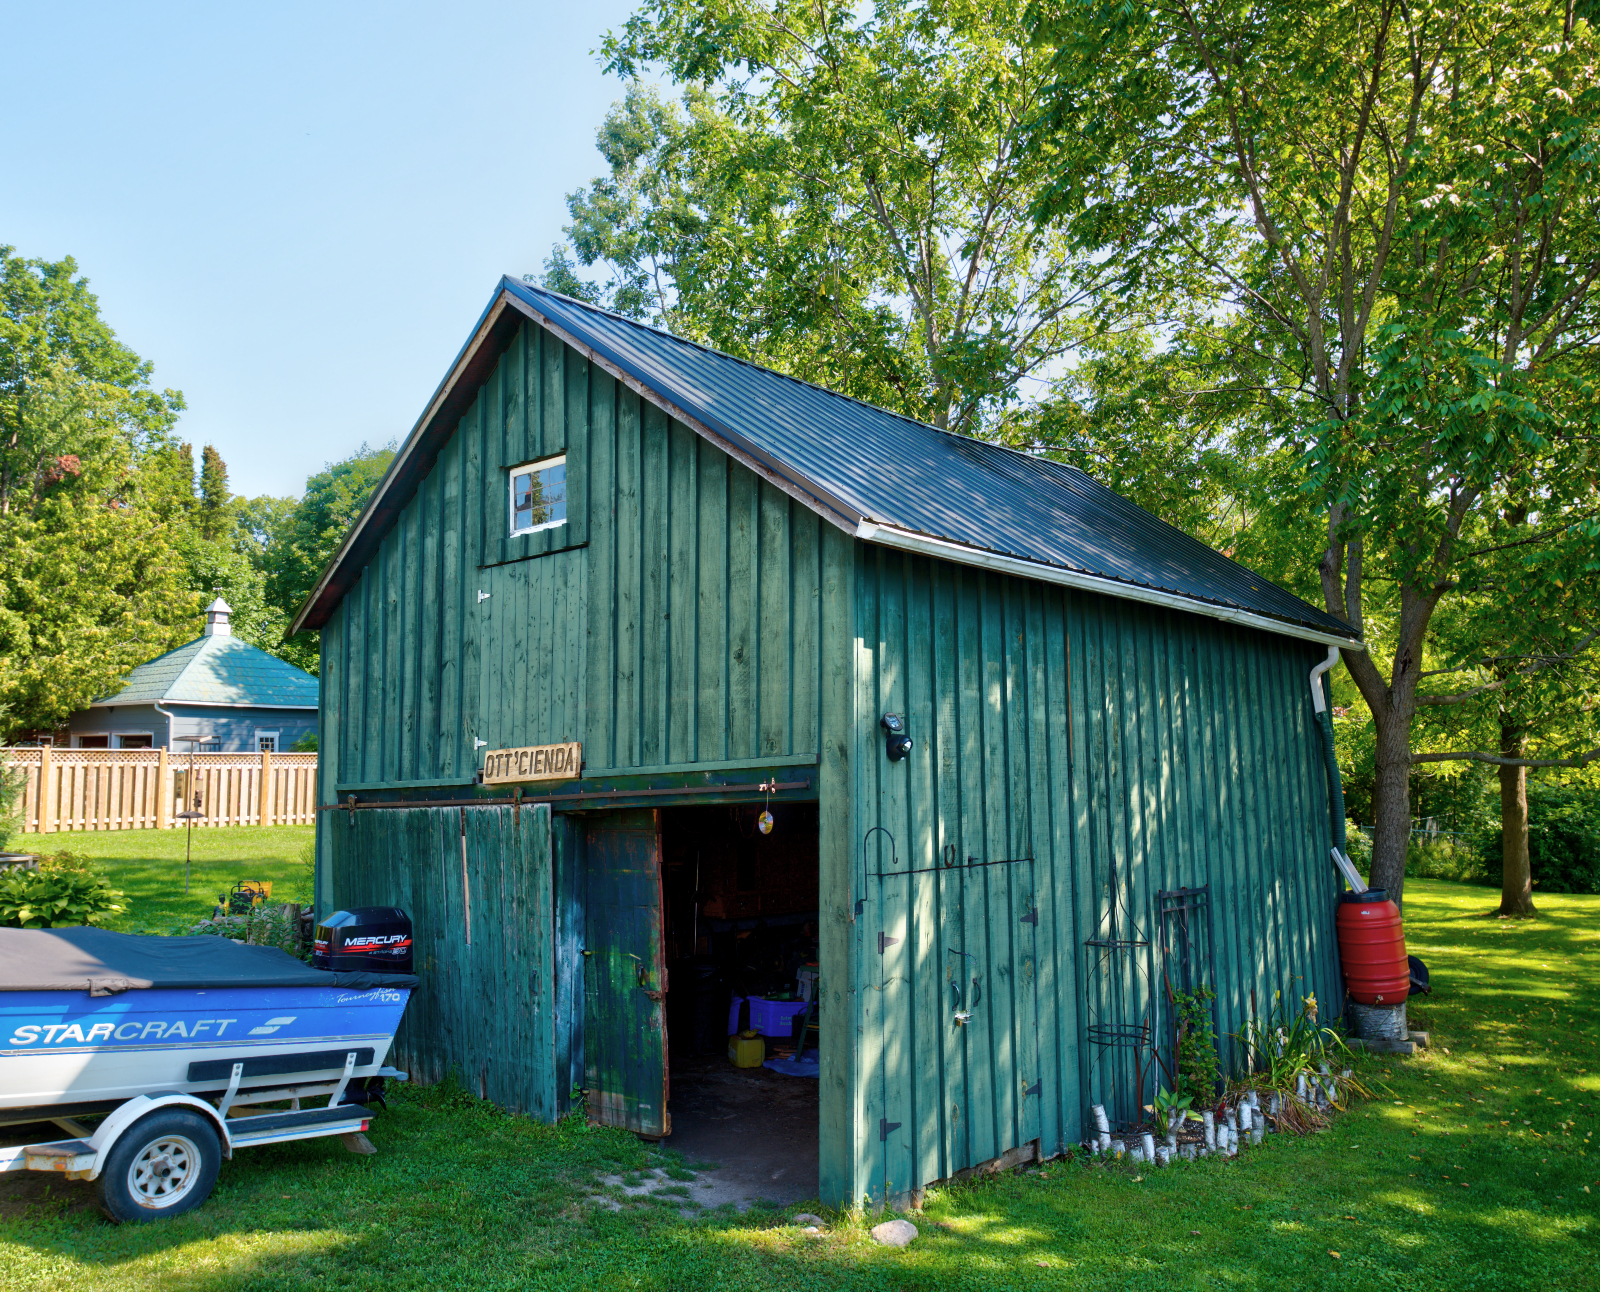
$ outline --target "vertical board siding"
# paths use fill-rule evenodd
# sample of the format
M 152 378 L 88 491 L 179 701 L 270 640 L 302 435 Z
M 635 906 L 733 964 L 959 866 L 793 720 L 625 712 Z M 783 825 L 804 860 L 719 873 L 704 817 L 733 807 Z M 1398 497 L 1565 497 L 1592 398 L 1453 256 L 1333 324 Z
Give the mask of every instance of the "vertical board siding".
M 558 1115 L 556 1026 L 561 987 L 556 978 L 554 901 L 550 813 L 547 804 L 519 808 L 417 808 L 378 812 L 324 813 L 322 843 L 341 906 L 400 906 L 413 921 L 415 988 L 396 1040 L 396 1062 L 422 1082 L 436 1082 L 454 1074 L 466 1088 L 506 1109 L 550 1121 Z
M 580 739 L 590 772 L 810 754 L 820 749 L 820 519 L 530 323 L 515 338 L 323 632 L 323 729 L 337 746 L 322 793 L 331 802 L 337 787 L 465 782 L 479 766 L 478 739 L 496 748 Z M 533 535 L 507 538 L 506 467 L 564 452 L 568 463 L 568 525 Z
M 1156 897 L 1158 891 L 1209 885 L 1211 914 L 1196 930 L 1210 960 L 1199 976 L 1217 990 L 1217 1024 L 1224 1067 L 1240 1062 L 1230 1037 L 1271 1007 L 1273 992 L 1337 1001 L 1339 988 L 1331 922 L 1337 884 L 1327 863 L 1326 793 L 1306 679 L 1321 651 L 1289 640 L 1184 615 L 857 545 L 854 846 L 862 909 L 853 934 L 854 1033 L 862 1087 L 851 1196 L 895 1196 L 1038 1139 L 1046 1155 L 1080 1139 L 1089 1104 L 1104 1102 L 1120 1122 L 1134 1119 L 1138 1100 L 1132 1056 L 1088 1044 L 1089 1021 L 1149 1021 L 1165 1057 L 1169 1032 Z M 1110 929 L 1111 874 L 1115 872 L 1119 935 L 1150 944 L 1099 967 L 1083 942 Z M 886 712 L 906 713 L 915 747 L 904 763 L 888 763 L 877 718 Z M 1145 1101 L 1161 1078 L 1146 1054 Z M 971 1008 L 973 974 L 983 977 L 983 999 Z M 876 870 L 931 873 L 875 881 Z M 957 1025 L 957 989 L 971 1018 Z M 1012 863 L 964 869 L 964 859 Z
M 588 652 L 584 757 L 592 769 L 615 770 L 816 753 L 821 739 L 820 518 L 624 388 L 604 378 L 610 401 L 596 401 L 590 431 L 590 488 L 596 501 L 588 558 Z

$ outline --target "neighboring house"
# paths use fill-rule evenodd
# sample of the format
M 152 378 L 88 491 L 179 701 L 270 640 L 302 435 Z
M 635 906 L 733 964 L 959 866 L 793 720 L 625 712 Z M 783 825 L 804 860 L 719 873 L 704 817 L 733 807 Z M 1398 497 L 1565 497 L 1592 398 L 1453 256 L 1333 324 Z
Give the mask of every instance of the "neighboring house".
M 316 885 L 321 909 L 398 904 L 413 916 L 419 978 L 397 1045 L 401 1064 L 425 1081 L 456 1073 L 475 1094 L 549 1121 L 581 1102 L 591 1119 L 659 1138 L 700 1115 L 694 1063 L 745 1002 L 816 980 L 821 996 L 817 1193 L 829 1206 L 906 1197 L 961 1170 L 1058 1153 L 1082 1141 L 1095 1103 L 1128 1126 L 1164 1079 L 1150 1061 L 1173 1037 L 1168 988 L 1211 987 L 1224 1066 L 1243 1023 L 1314 991 L 1328 1021 L 1341 1013 L 1328 774 L 1316 713 L 1330 646 L 1361 647 L 1350 627 L 1160 521 L 1069 466 L 936 430 L 508 277 L 293 625 L 322 629 L 321 804 Z M 757 1142 L 769 1128 L 753 1115 L 741 1132 Z
M 317 730 L 318 679 L 232 635 L 230 624 L 231 608 L 219 597 L 207 608 L 205 633 L 201 638 L 136 667 L 118 692 L 96 700 L 67 723 L 71 748 L 168 748 L 175 753 L 287 751 L 301 738 Z

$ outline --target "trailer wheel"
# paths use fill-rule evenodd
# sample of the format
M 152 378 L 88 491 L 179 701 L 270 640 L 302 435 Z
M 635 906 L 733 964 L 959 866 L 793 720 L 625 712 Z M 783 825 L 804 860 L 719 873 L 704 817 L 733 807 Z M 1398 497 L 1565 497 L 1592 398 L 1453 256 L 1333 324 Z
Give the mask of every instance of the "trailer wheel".
M 141 1119 L 124 1131 L 107 1157 L 98 1182 L 101 1210 L 116 1223 L 139 1223 L 176 1216 L 202 1204 L 213 1190 L 220 1165 L 221 1149 L 217 1131 L 208 1118 L 183 1108 L 161 1109 Z

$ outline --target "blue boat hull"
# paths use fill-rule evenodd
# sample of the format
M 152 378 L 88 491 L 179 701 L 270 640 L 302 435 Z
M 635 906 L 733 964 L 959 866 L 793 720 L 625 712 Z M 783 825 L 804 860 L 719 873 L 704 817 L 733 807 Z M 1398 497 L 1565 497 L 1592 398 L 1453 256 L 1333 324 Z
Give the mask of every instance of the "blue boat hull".
M 87 992 L 33 991 L 0 992 L 0 1110 L 127 1099 L 155 1091 L 193 1092 L 218 1089 L 217 1079 L 189 1081 L 191 1063 L 337 1051 L 341 1057 L 335 1066 L 246 1082 L 246 1086 L 282 1085 L 337 1079 L 343 1072 L 343 1052 L 371 1049 L 371 1061 L 359 1064 L 353 1076 L 373 1076 L 384 1063 L 410 993 L 408 988 L 384 987 L 360 990 L 318 986 L 256 988 L 146 989 L 93 998 Z

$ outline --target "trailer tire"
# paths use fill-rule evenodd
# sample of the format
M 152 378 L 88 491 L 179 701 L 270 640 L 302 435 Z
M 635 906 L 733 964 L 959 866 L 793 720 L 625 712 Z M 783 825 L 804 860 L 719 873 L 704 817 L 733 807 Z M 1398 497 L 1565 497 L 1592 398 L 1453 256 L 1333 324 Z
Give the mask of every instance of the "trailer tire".
M 123 1131 L 106 1158 L 97 1181 L 101 1210 L 115 1223 L 141 1223 L 176 1216 L 203 1204 L 213 1189 L 221 1163 L 221 1144 L 214 1124 L 202 1114 L 183 1108 L 163 1108 L 140 1119 Z

